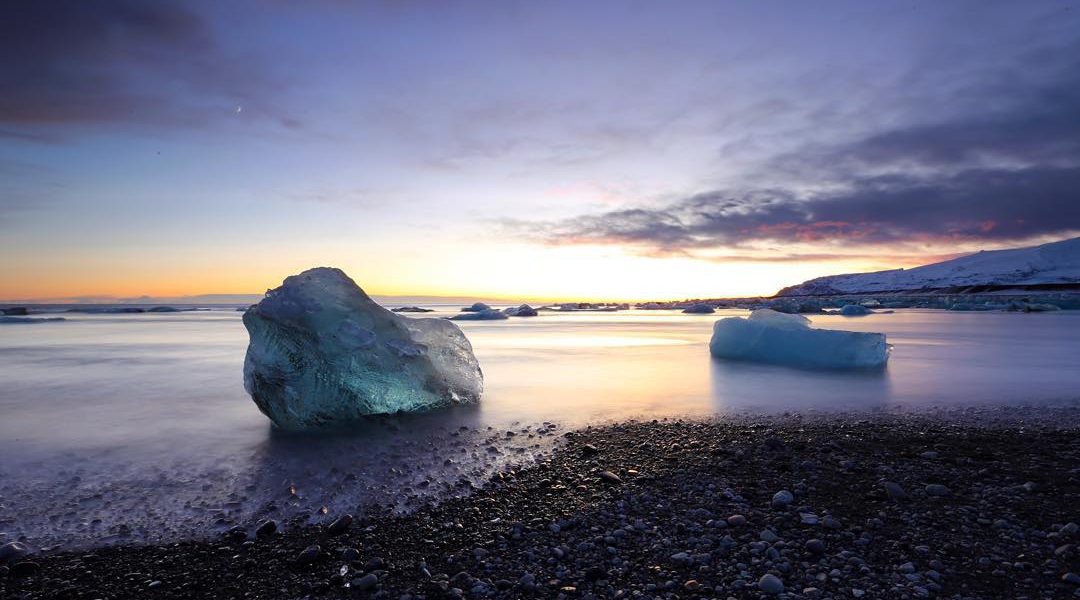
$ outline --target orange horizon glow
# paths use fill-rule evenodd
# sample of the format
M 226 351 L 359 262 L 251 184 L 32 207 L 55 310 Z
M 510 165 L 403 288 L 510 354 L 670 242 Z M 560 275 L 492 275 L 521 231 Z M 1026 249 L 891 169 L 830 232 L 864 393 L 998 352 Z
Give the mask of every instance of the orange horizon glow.
M 141 297 L 172 298 L 205 295 L 259 295 L 280 284 L 285 277 L 316 266 L 338 266 L 370 295 L 400 297 L 455 297 L 539 301 L 632 301 L 771 296 L 783 287 L 824 275 L 906 268 L 932 262 L 940 256 L 896 256 L 771 262 L 766 259 L 753 260 L 641 256 L 610 247 L 542 247 L 523 244 L 507 244 L 494 248 L 452 247 L 436 262 L 423 257 L 398 257 L 392 262 L 373 264 L 350 259 L 330 260 L 318 253 L 305 257 L 267 259 L 255 262 L 245 257 L 227 258 L 205 256 L 193 261 L 158 265 L 140 261 L 73 260 L 31 268 L 14 265 L 0 286 L 0 301 L 76 301 L 83 298 L 128 299 Z

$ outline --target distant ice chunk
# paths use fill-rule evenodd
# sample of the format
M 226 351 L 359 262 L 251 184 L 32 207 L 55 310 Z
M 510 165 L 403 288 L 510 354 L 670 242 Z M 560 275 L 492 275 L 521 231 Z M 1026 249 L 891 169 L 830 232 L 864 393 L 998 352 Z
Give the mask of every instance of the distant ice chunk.
M 52 322 L 65 321 L 66 319 L 62 317 L 33 317 L 11 316 L 0 316 L 0 324 L 32 324 L 48 322 Z
M 405 306 L 392 309 L 392 312 L 399 313 L 421 313 L 434 312 L 434 310 L 420 307 L 416 306 Z
M 858 304 L 846 304 L 839 310 L 839 314 L 846 316 L 862 316 L 872 314 L 875 312 L 864 305 Z
M 480 312 L 493 310 L 490 306 L 484 303 L 480 302 L 476 302 L 470 306 L 461 309 L 461 312 Z
M 889 348 L 884 334 L 841 331 L 811 328 L 809 319 L 800 315 L 782 313 L 769 309 L 760 309 L 752 312 L 748 318 L 736 317 L 722 319 L 716 322 L 710 345 L 710 353 L 716 358 L 761 362 L 808 368 L 880 368 L 885 366 L 889 356 Z
M 538 316 L 538 311 L 534 308 L 527 304 L 523 304 L 518 307 L 505 309 L 503 312 L 508 316 L 521 317 L 529 317 Z
M 1061 310 L 1059 306 L 1053 304 L 1043 303 L 1026 303 L 1022 310 L 1025 312 L 1052 312 Z
M 696 303 L 684 309 L 682 312 L 689 314 L 711 314 L 715 313 L 715 309 L 712 305 L 704 303 Z
M 413 411 L 478 402 L 483 388 L 482 373 L 468 340 L 457 326 L 443 319 L 401 317 L 378 305 L 338 268 L 315 268 L 285 279 L 281 287 L 268 291 L 264 299 L 244 312 L 243 320 L 250 337 L 244 368 L 244 385 L 260 410 L 279 426 L 286 429 L 308 429 L 354 420 L 366 415 Z
M 474 320 L 503 320 L 508 318 L 508 315 L 500 311 L 489 308 L 488 309 L 479 311 L 466 311 L 448 318 L 451 320 L 471 321 Z

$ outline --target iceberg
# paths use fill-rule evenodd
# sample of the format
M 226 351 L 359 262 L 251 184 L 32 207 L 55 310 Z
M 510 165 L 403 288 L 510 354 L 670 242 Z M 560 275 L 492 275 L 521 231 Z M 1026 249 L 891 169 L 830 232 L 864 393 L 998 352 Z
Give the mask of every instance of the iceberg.
M 884 334 L 817 329 L 811 327 L 809 319 L 800 315 L 782 313 L 769 309 L 760 309 L 752 312 L 748 318 L 738 317 L 725 318 L 716 322 L 709 349 L 713 356 L 721 359 L 742 360 L 809 368 L 843 369 L 850 368 L 881 368 L 886 365 L 890 349 Z
M 873 314 L 875 312 L 866 306 L 859 304 L 846 304 L 839 310 L 839 314 L 846 316 L 861 316 Z
M 391 308 L 392 312 L 399 313 L 421 313 L 434 312 L 434 310 L 420 307 L 416 306 L 405 306 L 392 309 Z
M 515 308 L 508 308 L 503 311 L 507 316 L 524 317 L 529 317 L 538 316 L 538 311 L 534 308 L 527 304 L 524 304 Z
M 493 310 L 490 306 L 484 303 L 480 302 L 476 302 L 470 306 L 461 309 L 461 312 L 480 312 Z
M 367 415 L 414 411 L 479 402 L 483 387 L 483 375 L 468 340 L 457 326 L 444 319 L 403 317 L 378 305 L 340 269 L 320 267 L 286 278 L 280 287 L 268 291 L 261 301 L 244 312 L 243 321 L 250 337 L 244 365 L 244 386 L 260 410 L 281 428 L 296 430 L 309 429 L 355 420 Z
M 716 312 L 712 305 L 704 303 L 696 303 L 684 309 L 682 312 L 688 314 L 712 314 Z

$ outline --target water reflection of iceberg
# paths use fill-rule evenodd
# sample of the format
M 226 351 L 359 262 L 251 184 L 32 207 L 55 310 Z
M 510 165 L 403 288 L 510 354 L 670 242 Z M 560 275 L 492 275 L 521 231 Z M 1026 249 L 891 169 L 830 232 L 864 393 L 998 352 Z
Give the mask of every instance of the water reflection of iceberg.
M 804 411 L 870 410 L 882 408 L 892 403 L 892 386 L 888 369 L 847 371 L 827 370 L 806 370 L 766 364 L 709 360 L 713 401 L 718 413 L 752 411 L 773 412 L 789 410 Z
M 322 508 L 329 514 L 363 513 L 374 504 L 397 510 L 410 510 L 434 496 L 444 497 L 468 493 L 471 487 L 487 480 L 499 468 L 509 463 L 528 464 L 556 438 L 555 432 L 539 437 L 537 424 L 514 426 L 514 435 L 507 435 L 505 428 L 493 429 L 482 424 L 478 406 L 461 406 L 423 413 L 371 417 L 338 430 L 309 433 L 286 432 L 269 427 L 266 440 L 258 449 L 248 485 L 249 524 L 263 518 L 290 520 L 301 516 L 315 522 L 323 519 Z

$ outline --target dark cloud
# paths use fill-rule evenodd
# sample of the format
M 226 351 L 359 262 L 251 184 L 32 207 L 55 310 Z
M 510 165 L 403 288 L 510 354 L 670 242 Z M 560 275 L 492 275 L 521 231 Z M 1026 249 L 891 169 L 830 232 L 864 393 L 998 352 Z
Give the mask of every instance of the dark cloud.
M 1073 164 L 1080 160 L 1080 60 L 1080 42 L 1058 46 L 1050 57 L 1047 50 L 1029 53 L 1029 70 L 1040 72 L 1041 79 L 1015 72 L 1020 68 L 1009 69 L 966 87 L 942 102 L 965 111 L 948 119 L 929 123 L 914 123 L 874 133 L 852 143 L 830 148 L 805 148 L 798 154 L 778 158 L 772 166 L 803 166 L 813 168 L 865 170 L 926 168 L 940 171 L 992 164 L 1015 167 L 1026 166 Z M 981 99 L 981 110 L 973 106 L 972 98 Z
M 5 3 L 0 23 L 0 136 L 14 139 L 48 141 L 41 132 L 44 128 L 117 122 L 201 125 L 217 115 L 224 116 L 238 104 L 251 103 L 251 109 L 260 109 L 262 95 L 268 83 L 256 68 L 232 60 L 222 52 L 202 16 L 177 3 L 130 0 L 43 0 Z
M 804 198 L 782 189 L 739 194 L 712 192 L 696 195 L 657 209 L 620 210 L 543 225 L 535 229 L 548 240 L 566 242 L 635 244 L 667 252 L 715 247 L 740 247 L 753 242 L 808 243 L 834 243 L 844 245 L 868 245 L 898 242 L 949 240 L 1015 240 L 1080 231 L 1080 168 L 1031 168 L 1014 170 L 970 170 L 947 177 L 922 178 L 894 175 L 860 179 L 844 191 Z
M 931 123 L 918 123 L 876 131 L 850 142 L 828 146 L 815 145 L 773 159 L 762 172 L 773 172 L 784 184 L 772 188 L 716 190 L 677 200 L 660 207 L 619 210 L 550 223 L 517 225 L 551 242 L 632 244 L 647 252 L 674 253 L 713 248 L 740 248 L 772 243 L 803 243 L 859 247 L 903 242 L 1010 241 L 1080 232 L 1080 61 L 1080 47 L 1073 43 L 1053 55 L 1054 61 L 1037 65 L 1044 78 L 1028 85 L 1002 86 L 999 76 L 961 92 L 967 96 L 980 89 L 987 94 L 986 109 Z

